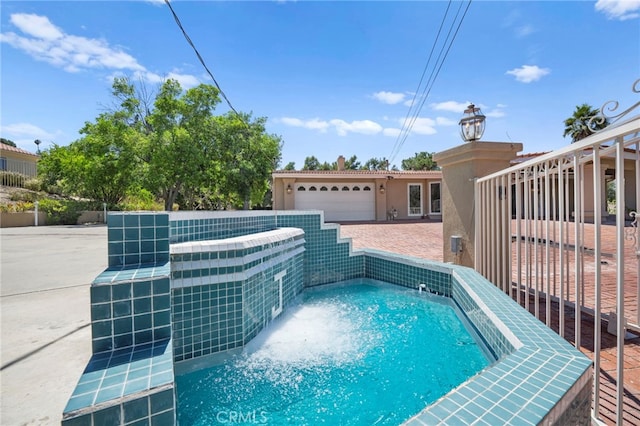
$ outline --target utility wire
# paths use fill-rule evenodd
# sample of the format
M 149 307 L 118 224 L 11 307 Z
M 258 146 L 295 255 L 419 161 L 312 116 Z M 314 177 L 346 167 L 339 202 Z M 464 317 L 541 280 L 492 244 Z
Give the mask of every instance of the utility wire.
M 229 107 L 240 119 L 244 124 L 244 120 L 240 114 L 236 110 L 232 105 L 203 59 L 198 50 L 194 44 L 181 23 L 181 21 L 172 7 L 169 0 L 164 0 L 166 4 L 169 8 L 177 24 L 184 36 L 189 45 L 191 46 L 200 62 L 201 63 L 219 91 L 220 94 L 226 102 Z
M 416 99 L 422 85 L 423 80 L 432 58 L 433 53 L 437 44 L 451 4 L 451 0 L 449 0 L 448 4 L 443 17 L 434 42 L 431 48 L 427 62 L 424 68 L 418 84 L 415 90 L 405 118 L 402 123 L 402 126 L 393 147 L 390 155 L 391 161 L 395 155 L 398 148 L 399 150 L 400 144 L 401 136 L 405 130 L 408 123 L 413 108 L 416 103 Z
M 422 93 L 422 101 L 411 119 L 409 126 L 406 127 L 404 134 L 401 132 L 390 157 L 390 163 L 394 160 L 410 133 L 412 128 L 416 121 L 422 108 L 426 102 L 432 88 L 448 55 L 454 41 L 471 4 L 472 0 L 469 0 L 463 14 L 447 47 L 442 60 L 438 63 L 445 47 L 441 49 L 436 62 L 437 70 L 435 67 L 431 73 L 428 81 Z M 444 43 L 446 44 L 453 29 L 456 20 L 460 12 L 462 5 L 461 4 L 450 28 L 447 38 Z

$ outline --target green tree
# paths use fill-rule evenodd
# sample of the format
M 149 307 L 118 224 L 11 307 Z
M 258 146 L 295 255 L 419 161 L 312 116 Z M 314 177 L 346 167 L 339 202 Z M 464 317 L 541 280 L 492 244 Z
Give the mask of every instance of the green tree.
M 368 160 L 364 163 L 360 169 L 363 170 L 370 170 L 374 171 L 383 170 L 387 170 L 388 168 L 388 161 L 387 159 L 383 157 L 384 158 L 372 158 Z
M 0 138 L 0 143 L 14 147 L 17 147 L 17 145 L 12 141 L 8 139 L 2 138 Z
M 249 209 L 251 204 L 263 204 L 265 195 L 269 188 L 271 173 L 277 168 L 281 155 L 282 141 L 279 136 L 267 134 L 265 128 L 266 118 L 262 117 L 252 119 L 250 114 L 243 113 L 239 116 L 231 113 L 218 118 L 216 141 L 223 166 L 221 173 L 221 181 L 224 185 L 222 191 L 230 196 L 229 202 L 241 205 L 243 209 Z
M 599 109 L 594 109 L 588 104 L 584 103 L 584 104 L 577 106 L 571 117 L 567 118 L 564 122 L 565 127 L 563 137 L 570 136 L 573 142 L 576 142 L 589 136 L 593 133 L 606 127 L 609 123 L 607 119 L 603 117 L 600 119 L 592 119 L 600 113 Z
M 87 122 L 79 132 L 85 136 L 65 147 L 54 145 L 42 154 L 38 167 L 38 172 L 45 186 L 61 188 L 63 194 L 79 196 L 114 204 L 121 202 L 130 186 L 135 183 L 139 172 L 138 162 L 134 148 L 143 136 L 129 127 L 110 113 L 104 113 L 99 116 L 94 123 Z
M 171 210 L 178 196 L 183 190 L 190 192 L 208 182 L 215 182 L 215 174 L 221 167 L 208 168 L 216 156 L 214 141 L 216 122 L 212 113 L 219 101 L 218 91 L 215 87 L 203 84 L 187 90 L 184 94 L 180 85 L 176 80 L 168 79 L 161 87 L 154 103 L 154 110 L 144 119 L 148 124 L 143 126 L 151 131 L 146 143 L 141 148 L 141 157 L 144 161 L 144 186 L 164 200 L 165 210 Z
M 288 162 L 283 169 L 284 170 L 290 171 L 294 171 L 296 170 L 295 166 L 295 162 Z
M 318 159 L 314 156 L 309 156 L 305 158 L 304 164 L 302 170 L 310 170 L 308 171 L 320 170 L 321 165 Z
M 404 170 L 437 170 L 439 169 L 437 165 L 433 160 L 433 153 L 429 153 L 422 151 L 424 152 L 417 153 L 412 157 L 407 159 L 403 159 L 401 163 L 401 168 Z
M 353 155 L 348 159 L 345 160 L 345 169 L 348 170 L 357 170 L 361 168 L 361 163 L 357 160 L 357 156 Z

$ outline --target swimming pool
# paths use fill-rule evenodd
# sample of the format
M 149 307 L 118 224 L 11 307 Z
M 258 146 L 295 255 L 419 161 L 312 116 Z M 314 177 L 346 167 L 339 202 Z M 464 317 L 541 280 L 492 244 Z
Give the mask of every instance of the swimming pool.
M 369 279 L 357 279 L 306 290 L 300 301 L 249 343 L 241 354 L 230 358 L 220 365 L 176 377 L 179 424 L 204 426 L 242 418 L 256 423 L 285 424 L 396 425 L 406 420 L 487 366 L 490 361 L 464 325 L 449 298 L 428 294 Z
M 108 215 L 108 268 L 95 279 L 90 288 L 92 355 L 64 409 L 62 426 L 106 424 L 175 424 L 182 397 L 176 393 L 176 377 L 219 363 L 220 359 L 242 352 L 260 332 L 285 315 L 299 295 L 324 285 L 357 278 L 369 278 L 388 282 L 417 294 L 420 287 L 449 299 L 480 337 L 496 361 L 423 409 L 418 409 L 405 424 L 586 424 L 590 418 L 591 390 L 591 361 L 476 272 L 468 268 L 373 250 L 353 250 L 349 241 L 339 237 L 339 226 L 323 222 L 322 212 L 272 212 L 148 212 L 114 213 Z M 225 423 L 267 423 L 258 406 L 255 411 L 220 418 Z M 384 401 L 395 396 L 389 391 Z

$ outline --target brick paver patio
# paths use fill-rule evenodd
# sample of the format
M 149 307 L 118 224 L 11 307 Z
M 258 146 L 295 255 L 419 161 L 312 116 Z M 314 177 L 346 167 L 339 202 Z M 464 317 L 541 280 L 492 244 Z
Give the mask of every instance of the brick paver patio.
M 357 223 L 342 224 L 340 236 L 352 238 L 353 248 L 372 248 L 439 261 L 443 259 L 443 239 L 441 222 L 418 221 L 410 222 L 393 221 L 391 222 Z M 624 351 L 624 424 L 635 425 L 640 424 L 640 337 L 626 340 Z M 606 424 L 615 424 L 616 366 L 617 352 L 615 336 L 608 334 L 605 324 L 602 328 L 601 370 L 600 417 Z M 638 302 L 635 293 L 637 271 L 635 256 L 630 250 L 626 250 L 625 263 L 625 272 L 626 312 L 636 315 Z M 615 305 L 615 275 L 609 272 L 615 268 L 610 256 L 602 259 L 607 262 L 601 274 L 603 282 L 603 312 L 609 312 Z M 594 341 L 594 326 L 593 317 L 584 314 L 581 323 L 581 351 L 593 359 Z M 615 227 L 604 225 L 602 229 L 603 250 L 609 254 L 615 253 Z M 565 337 L 569 342 L 575 343 L 574 314 L 573 309 L 565 309 Z M 593 300 L 593 275 L 584 274 L 585 300 Z M 585 225 L 585 247 L 592 247 L 593 236 L 592 225 Z M 558 332 L 558 303 L 552 302 L 552 327 Z M 545 321 L 545 300 L 540 300 L 541 321 Z M 535 304 L 531 296 L 529 308 L 532 313 Z M 544 262 L 544 256 L 539 256 L 540 261 Z

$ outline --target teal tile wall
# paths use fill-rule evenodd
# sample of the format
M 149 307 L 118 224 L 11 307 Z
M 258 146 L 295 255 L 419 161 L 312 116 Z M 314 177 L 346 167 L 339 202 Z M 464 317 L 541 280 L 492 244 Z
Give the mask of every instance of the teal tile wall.
M 164 419 L 169 421 L 167 425 L 173 424 L 175 417 L 175 405 L 172 348 L 169 339 L 128 348 L 93 355 L 78 383 L 64 410 L 62 425 L 91 424 L 103 424 L 116 425 Z
M 267 269 L 262 272 L 251 277 L 243 282 L 243 344 L 247 343 L 259 333 L 272 319 L 272 310 L 279 305 L 279 282 L 275 280 L 275 276 L 284 271 L 286 275 L 282 276 L 283 292 L 283 305 L 286 306 L 303 291 L 303 253 L 297 255 Z
M 455 275 L 452 279 L 452 295 L 453 299 L 458 306 L 465 314 L 477 333 L 486 342 L 488 347 L 497 360 L 511 353 L 515 350 L 514 342 L 507 337 L 504 332 L 498 328 L 488 312 L 486 312 L 478 305 L 478 301 L 464 288 L 458 278 Z
M 395 255 L 374 250 L 364 250 L 365 256 L 365 277 L 384 281 L 411 288 L 418 289 L 420 284 L 425 284 L 430 291 L 444 296 L 451 297 L 451 274 L 446 265 L 441 263 Z
M 242 317 L 242 282 L 223 283 L 180 288 L 172 290 L 173 324 L 174 361 L 178 362 L 243 346 Z
M 364 258 L 361 254 L 351 255 L 349 240 L 338 240 L 338 228 L 322 223 L 321 214 L 307 214 L 283 212 L 278 212 L 276 223 L 278 227 L 291 227 L 303 229 L 305 233 L 304 286 L 312 286 L 363 277 L 365 269 Z
M 165 212 L 159 213 L 132 213 L 112 212 L 107 215 L 108 235 L 108 267 L 116 267 L 145 264 L 163 264 L 169 261 L 169 214 Z
M 304 284 L 310 286 L 361 277 L 364 272 L 364 258 L 359 255 L 351 256 L 349 243 L 345 240 L 339 240 L 337 226 L 323 224 L 320 213 L 280 212 L 264 211 L 266 212 L 236 212 L 232 215 L 222 212 L 177 212 L 171 213 L 170 238 L 171 243 L 229 238 L 285 227 L 299 228 L 305 230 L 305 241 Z
M 214 240 L 229 238 L 272 230 L 276 228 L 276 221 L 275 216 L 272 212 L 268 212 L 263 215 L 243 215 L 241 213 L 233 217 L 228 216 L 224 217 L 207 217 L 206 214 L 197 214 L 193 212 L 188 212 L 184 214 L 177 212 L 172 214 L 170 229 L 170 240 L 171 244 L 192 241 Z M 181 217 L 191 217 L 187 219 L 181 219 Z M 189 213 L 195 214 L 195 218 Z
M 142 344 L 170 338 L 171 334 L 171 316 L 170 281 L 168 275 L 137 281 L 114 281 L 92 285 L 90 289 L 90 296 L 92 328 L 92 346 L 93 354 Z
M 266 243 L 244 248 L 228 243 L 231 248 L 219 251 L 215 246 L 176 246 L 171 256 L 172 272 L 172 320 L 175 361 L 179 362 L 241 347 L 259 332 L 271 320 L 272 308 L 279 304 L 279 284 L 273 277 L 286 270 L 283 280 L 283 305 L 289 303 L 303 288 L 302 274 L 303 270 L 304 239 L 302 233 L 295 237 L 283 236 L 279 242 L 276 235 L 265 236 L 258 233 L 254 242 L 263 237 Z
M 152 393 L 133 400 L 129 400 L 111 406 L 64 419 L 61 421 L 62 426 L 96 426 L 100 425 L 109 426 L 119 425 L 134 426 L 152 425 L 167 426 L 176 425 L 176 419 L 174 391 L 171 387 L 170 389 L 157 389 Z

